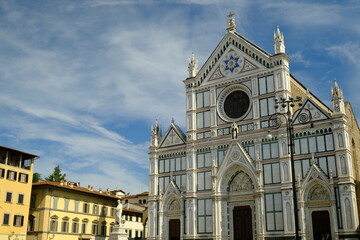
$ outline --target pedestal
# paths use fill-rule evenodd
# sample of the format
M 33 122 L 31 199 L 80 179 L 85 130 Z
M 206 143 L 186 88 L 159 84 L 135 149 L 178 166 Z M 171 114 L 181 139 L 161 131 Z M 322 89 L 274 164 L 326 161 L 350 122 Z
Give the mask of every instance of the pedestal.
M 123 225 L 116 225 L 113 227 L 113 231 L 110 234 L 110 240 L 128 240 L 128 235 L 125 231 L 125 229 Z

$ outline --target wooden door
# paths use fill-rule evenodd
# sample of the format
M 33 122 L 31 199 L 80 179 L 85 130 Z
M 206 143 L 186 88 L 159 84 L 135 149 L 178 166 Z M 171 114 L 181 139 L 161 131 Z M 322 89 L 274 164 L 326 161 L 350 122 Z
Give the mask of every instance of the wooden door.
M 253 239 L 252 218 L 252 212 L 250 206 L 238 206 L 234 208 L 233 213 L 233 222 L 234 236 L 234 240 L 251 240 Z
M 330 221 L 329 212 L 327 211 L 315 211 L 313 212 L 312 213 L 312 219 L 313 235 L 313 239 L 316 240 L 331 240 L 331 232 Z
M 173 219 L 169 220 L 169 240 L 180 240 L 180 220 L 178 219 Z

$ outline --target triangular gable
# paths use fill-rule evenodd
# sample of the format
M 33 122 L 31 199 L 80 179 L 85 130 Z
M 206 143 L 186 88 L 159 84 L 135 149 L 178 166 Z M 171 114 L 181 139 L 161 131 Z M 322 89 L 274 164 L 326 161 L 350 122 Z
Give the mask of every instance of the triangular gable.
M 255 172 L 255 164 L 254 162 L 243 147 L 239 143 L 235 142 L 234 142 L 229 146 L 223 161 L 222 162 L 217 173 L 219 175 L 223 174 L 221 172 L 225 171 L 230 165 L 234 163 L 238 163 L 241 165 L 246 166 L 246 168 L 250 169 Z
M 180 196 L 181 193 L 180 190 L 173 179 L 169 182 L 169 183 L 164 194 L 164 196 L 168 196 L 169 195 L 174 194 L 178 196 Z
M 249 56 L 244 53 L 235 46 L 231 44 L 228 47 L 221 58 L 220 58 L 218 62 L 214 67 L 213 71 L 210 71 L 209 75 L 206 78 L 203 84 L 220 79 L 231 76 L 239 75 L 255 70 L 261 69 L 265 69 L 265 67 L 255 61 Z
M 185 140 L 183 132 L 174 124 L 172 122 L 169 128 L 165 134 L 165 136 L 162 140 L 160 144 L 160 148 L 168 147 L 173 146 L 185 144 Z
M 224 77 L 247 73 L 247 72 L 260 69 L 266 69 L 270 67 L 271 63 L 270 59 L 271 55 L 237 33 L 235 32 L 228 32 L 220 42 L 216 48 L 204 64 L 196 76 L 197 80 L 195 81 L 202 85 L 206 82 L 220 79 Z
M 307 98 L 302 106 L 300 112 L 299 110 L 294 118 L 294 124 L 300 124 L 304 122 L 309 122 L 306 120 L 306 116 L 308 116 L 310 111 L 312 118 L 311 116 L 311 121 L 318 121 L 328 119 L 330 118 L 330 116 L 316 104 L 311 100 L 312 99 Z M 300 123 L 299 121 L 300 119 Z
M 313 163 L 309 170 L 308 171 L 303 181 L 302 185 L 304 186 L 308 184 L 314 180 L 318 180 L 324 183 L 329 184 L 329 180 L 325 174 L 321 169 L 321 168 L 314 163 Z

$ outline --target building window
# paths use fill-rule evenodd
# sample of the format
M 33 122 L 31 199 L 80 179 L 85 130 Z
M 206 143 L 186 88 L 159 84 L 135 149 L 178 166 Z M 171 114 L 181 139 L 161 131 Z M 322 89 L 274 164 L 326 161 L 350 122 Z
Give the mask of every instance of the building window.
M 181 189 L 186 189 L 186 174 L 181 174 L 183 175 L 175 175 L 174 178 L 176 185 Z M 144 200 L 143 203 L 145 203 L 144 201 L 146 200 Z
M 251 158 L 253 160 L 255 160 L 255 146 L 253 145 L 243 145 L 243 147 Z
M 35 194 L 31 194 L 30 207 L 31 209 L 35 209 L 36 207 L 36 201 L 37 195 Z
M 22 173 L 20 173 L 19 176 L 19 182 L 23 183 L 27 183 L 28 181 L 28 174 Z
M 106 222 L 103 222 L 101 225 L 101 234 L 102 236 L 106 236 L 106 231 L 107 225 L 106 227 Z
M 330 176 L 330 172 L 332 172 L 333 177 L 337 177 L 338 176 L 337 171 L 337 167 L 336 163 L 335 156 L 326 156 L 324 157 L 319 157 L 315 158 L 316 162 L 316 163 L 325 173 L 328 177 Z
M 158 184 L 159 193 L 161 193 L 165 192 L 166 188 L 167 187 L 170 180 L 170 177 L 168 176 L 164 176 L 166 177 L 159 177 L 159 186 Z
M 17 172 L 9 170 L 8 170 L 7 174 L 7 178 L 8 180 L 12 180 L 15 181 L 17 176 Z
M 92 225 L 92 235 L 97 235 L 97 225 L 98 224 L 94 223 Z
M 282 202 L 282 198 L 281 193 L 268 193 L 270 194 L 265 194 L 265 206 L 266 210 L 265 214 L 266 220 L 266 225 L 267 231 L 278 231 L 283 230 L 283 217 Z
M 197 186 L 197 190 L 210 190 L 212 186 L 211 171 L 208 171 L 204 172 L 198 172 L 197 175 L 197 179 L 198 183 Z
M 133 230 L 129 229 L 129 238 L 132 238 L 132 231 Z
M 0 169 L 0 178 L 4 178 L 5 174 L 5 169 L 1 168 Z
M 62 223 L 61 232 L 68 232 L 69 230 L 69 222 L 66 220 L 65 219 Z
M 270 159 L 278 158 L 279 157 L 278 142 L 273 142 L 271 143 L 263 143 L 262 146 L 262 158 L 263 160 Z
M 55 197 L 53 199 L 53 209 L 57 209 L 58 207 L 58 199 L 59 198 Z
M 301 160 L 296 160 L 294 161 L 295 171 L 295 176 L 300 176 L 302 180 L 304 178 L 310 167 L 310 159 L 303 159 Z
M 264 179 L 264 184 L 273 184 L 280 183 L 280 168 L 279 163 L 271 163 L 269 164 L 265 164 L 263 165 Z
M 98 215 L 99 213 L 99 209 L 98 205 L 93 205 L 93 213 L 94 215 Z
M 78 229 L 79 223 L 77 222 L 73 222 L 72 225 L 72 233 L 78 233 Z
M 299 139 L 295 139 L 294 142 L 295 147 L 294 152 L 295 155 L 306 154 L 318 152 L 333 151 L 334 149 L 333 134 L 324 134 L 326 135 L 321 135 L 308 137 L 304 137 Z
M 11 203 L 12 201 L 12 192 L 6 192 L 6 197 L 5 202 Z
M 202 108 L 211 106 L 210 105 L 210 92 L 208 91 L 204 91 L 206 92 L 201 92 L 196 94 L 196 102 L 197 108 Z
M 218 150 L 217 151 L 217 160 L 218 166 L 220 166 L 222 162 L 223 161 L 227 151 L 227 149 L 220 149 Z
M 114 217 L 115 208 L 111 208 L 110 213 L 110 217 Z
M 271 115 L 275 113 L 275 104 L 274 97 L 269 97 L 271 98 L 267 98 L 261 99 L 259 100 L 260 106 L 260 116 L 263 117 Z
M 69 210 L 69 201 L 71 200 L 67 199 L 64 199 L 64 210 L 67 211 Z
M 4 212 L 3 217 L 2 225 L 9 225 L 10 219 L 10 214 L 9 213 L 5 213 Z
M 16 226 L 23 226 L 24 218 L 24 216 L 20 215 L 14 215 L 14 220 L 13 225 Z
M 24 194 L 18 194 L 18 202 L 16 203 L 20 204 L 24 204 Z
M 88 223 L 84 222 L 82 224 L 82 234 L 86 234 L 87 224 Z
M 103 216 L 107 216 L 107 207 L 103 206 L 101 212 L 102 217 Z
M 210 127 L 210 111 L 203 111 L 205 112 L 200 112 L 196 114 L 197 118 L 197 128 L 199 129 L 206 128 Z
M 258 79 L 259 87 L 259 95 L 270 93 L 274 92 L 274 80 L 273 75 L 269 75 L 271 76 L 262 77 Z
M 74 201 L 74 210 L 75 212 L 79 212 L 79 201 Z
M 83 206 L 83 212 L 85 213 L 89 213 L 89 204 L 88 203 L 84 203 Z
M 207 153 L 198 153 L 197 156 L 197 168 L 201 168 L 210 167 L 212 166 L 211 156 L 211 153 L 209 152 L 205 152 Z
M 159 173 L 169 172 L 182 171 L 186 169 L 186 157 L 184 156 L 180 157 L 165 159 L 159 159 Z
M 210 199 L 198 199 L 197 202 L 197 218 L 198 222 L 197 226 L 198 230 L 198 233 L 212 233 L 212 200 Z
M 53 232 L 57 232 L 58 224 L 58 223 L 57 219 L 52 219 L 50 222 L 50 231 Z

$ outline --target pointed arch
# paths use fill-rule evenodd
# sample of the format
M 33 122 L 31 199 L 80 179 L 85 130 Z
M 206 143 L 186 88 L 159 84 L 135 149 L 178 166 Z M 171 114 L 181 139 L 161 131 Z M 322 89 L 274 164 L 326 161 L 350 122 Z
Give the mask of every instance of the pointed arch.
M 220 175 L 219 183 L 217 187 L 217 191 L 223 192 L 236 191 L 252 191 L 256 189 L 257 188 L 257 184 L 256 178 L 257 180 L 255 173 L 243 165 L 239 162 L 234 162 L 230 164 L 229 164 L 225 170 L 224 168 L 223 174 Z

